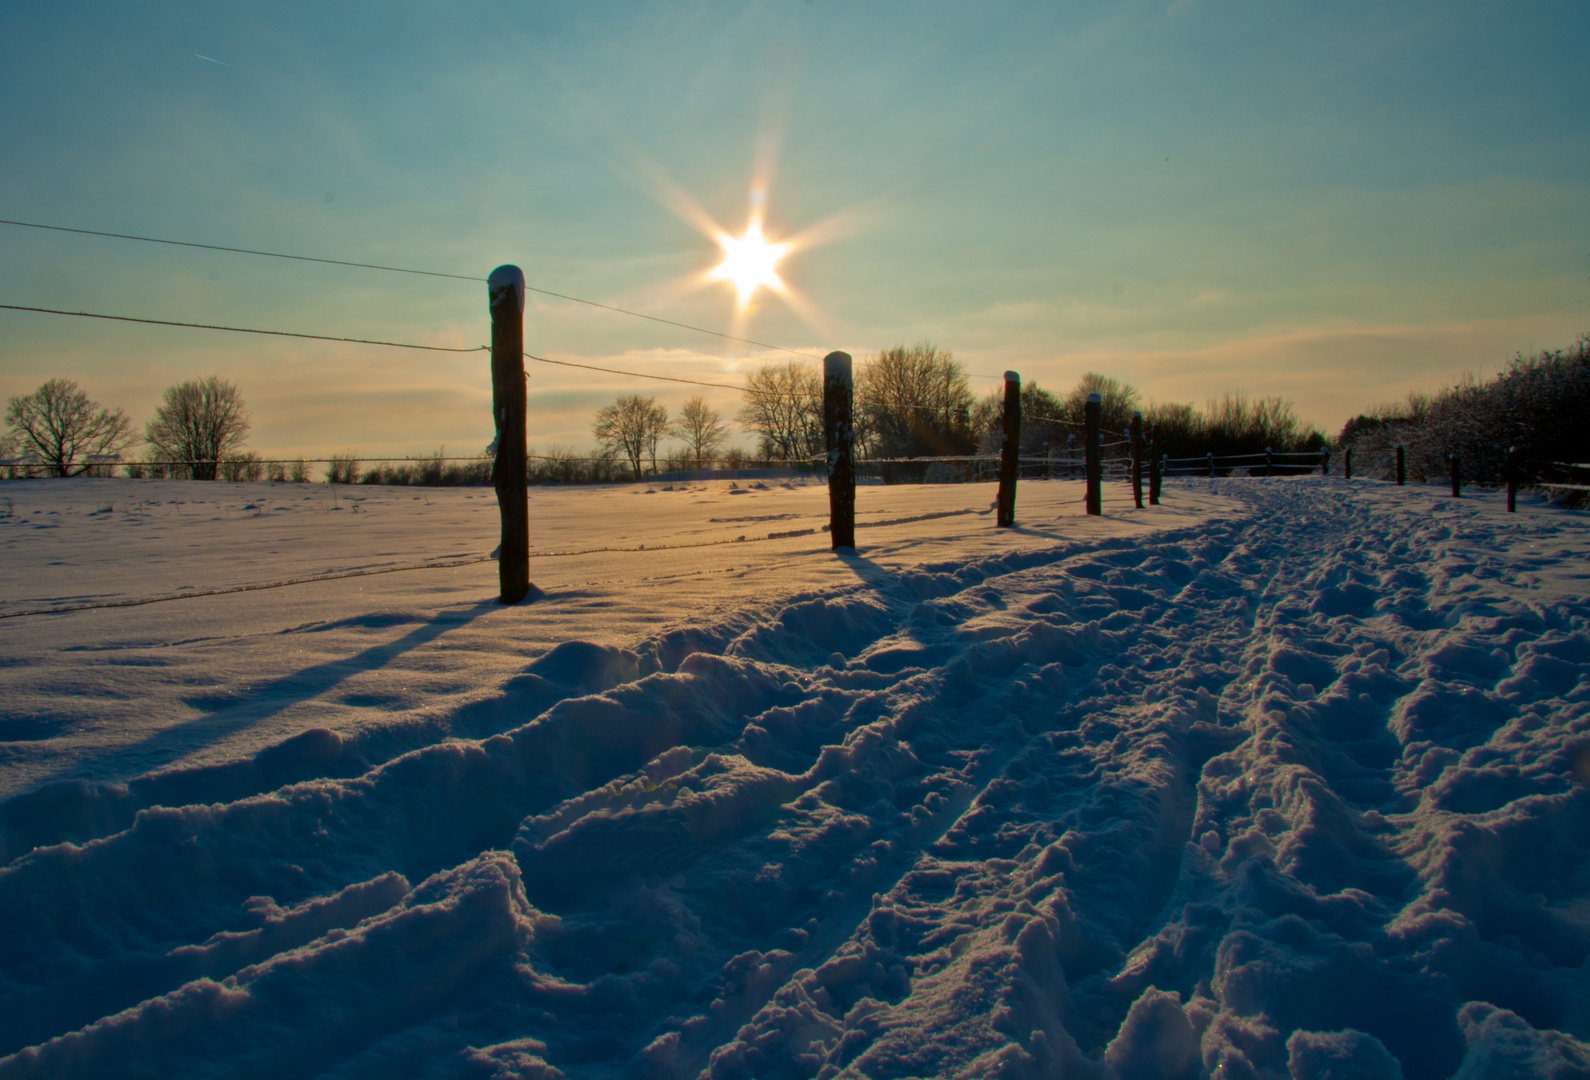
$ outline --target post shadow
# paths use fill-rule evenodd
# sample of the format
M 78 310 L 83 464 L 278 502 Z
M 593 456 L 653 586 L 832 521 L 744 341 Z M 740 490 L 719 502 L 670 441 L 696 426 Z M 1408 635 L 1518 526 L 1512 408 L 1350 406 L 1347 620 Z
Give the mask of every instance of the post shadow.
M 499 607 L 495 598 L 463 609 L 443 610 L 394 641 L 375 645 L 347 659 L 324 661 L 253 687 L 246 695 L 198 695 L 187 699 L 188 704 L 207 710 L 204 715 L 158 731 L 133 744 L 115 747 L 97 755 L 91 751 L 73 756 L 72 769 L 81 773 L 85 764 L 92 763 L 96 772 L 107 768 L 114 773 L 135 769 L 141 773 L 154 771 L 191 752 L 278 715 L 292 707 L 322 695 L 353 676 L 383 668 L 397 657 L 431 642 L 448 631 L 467 624 Z M 321 629 L 354 623 L 358 616 Z

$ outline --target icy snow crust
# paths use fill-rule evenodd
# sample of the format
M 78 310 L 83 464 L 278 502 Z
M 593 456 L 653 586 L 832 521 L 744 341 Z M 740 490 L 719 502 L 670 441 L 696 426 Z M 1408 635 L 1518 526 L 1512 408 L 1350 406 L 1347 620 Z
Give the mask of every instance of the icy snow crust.
M 1104 521 L 1081 519 L 1077 484 L 1022 484 L 1022 530 L 997 535 L 977 513 L 862 531 L 859 557 L 828 554 L 820 536 L 533 563 L 536 603 L 477 612 L 496 577 L 491 563 L 120 609 L 0 620 L 5 681 L 6 864 L 0 884 L 0 1077 L 138 1076 L 531 1077 L 1578 1077 L 1590 1075 L 1590 644 L 1586 518 L 1533 504 L 1505 516 L 1498 499 L 1311 479 L 1166 482 L 1166 506 L 1134 513 L 1115 491 Z M 150 563 L 141 582 L 78 563 L 72 594 L 53 589 L 29 519 L 88 489 L 7 484 L 5 606 L 162 592 L 173 584 L 154 559 L 191 535 L 175 525 L 145 551 L 130 524 L 106 556 Z M 654 493 L 575 492 L 531 501 L 547 521 L 627 498 L 674 541 L 667 498 L 749 508 L 729 530 L 810 528 L 821 489 L 754 492 L 754 500 L 699 489 Z M 492 518 L 454 492 L 455 550 L 407 541 L 396 517 L 377 563 L 480 551 Z M 204 530 L 233 527 L 200 520 L 192 587 L 293 575 L 292 561 L 209 564 Z M 861 505 L 974 509 L 989 487 L 864 491 Z M 211 662 L 223 681 L 268 662 L 308 663 L 300 684 L 277 677 L 184 697 L 183 681 Z M 391 667 L 421 690 L 360 707 L 337 695 Z M 314 541 L 342 519 L 330 510 L 292 526 Z M 638 618 L 676 594 L 670 623 Z M 298 571 L 329 560 L 313 542 Z M 609 519 L 604 541 L 635 544 Z M 130 745 L 100 715 L 135 731 Z

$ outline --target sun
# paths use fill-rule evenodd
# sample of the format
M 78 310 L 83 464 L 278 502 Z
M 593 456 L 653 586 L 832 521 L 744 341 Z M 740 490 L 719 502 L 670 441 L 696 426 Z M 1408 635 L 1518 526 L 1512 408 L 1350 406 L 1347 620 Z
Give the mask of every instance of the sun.
M 782 294 L 784 287 L 775 270 L 776 264 L 793 246 L 789 243 L 771 243 L 763 236 L 760 218 L 753 216 L 743 237 L 737 239 L 720 232 L 716 238 L 725 251 L 725 260 L 707 274 L 707 280 L 721 280 L 730 282 L 736 290 L 740 307 L 746 306 L 757 287 L 764 286 Z

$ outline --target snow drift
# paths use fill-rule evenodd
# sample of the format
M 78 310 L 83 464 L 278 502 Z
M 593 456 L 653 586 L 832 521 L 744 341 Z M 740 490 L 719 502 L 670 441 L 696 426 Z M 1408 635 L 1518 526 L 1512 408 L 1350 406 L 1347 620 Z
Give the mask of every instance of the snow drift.
M 850 564 L 849 579 L 616 645 L 570 638 L 399 738 L 314 726 L 242 757 L 113 781 L 60 775 L 14 795 L 0 811 L 8 858 L 0 884 L 0 1078 L 89 1076 L 776 1077 L 1393 1077 L 1590 1076 L 1590 548 L 1583 516 L 1535 505 L 1510 518 L 1491 501 L 1307 478 L 1213 482 L 1234 510 L 1188 526 L 1066 538 L 1071 516 L 1000 552 L 969 545 L 907 566 L 810 550 L 798 558 Z M 5 724 L 23 725 L 35 700 L 23 694 L 4 707 Z M 1168 482 L 1167 506 L 1211 483 Z

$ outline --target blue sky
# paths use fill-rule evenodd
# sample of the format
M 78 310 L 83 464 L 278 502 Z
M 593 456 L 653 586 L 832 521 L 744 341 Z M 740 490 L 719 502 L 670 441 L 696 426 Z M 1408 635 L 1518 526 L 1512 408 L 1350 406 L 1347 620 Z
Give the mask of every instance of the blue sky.
M 485 276 L 499 262 L 518 262 L 533 285 L 819 354 L 933 340 L 982 375 L 1010 369 L 1059 390 L 1090 369 L 1127 379 L 1153 400 L 1199 402 L 1228 390 L 1291 396 L 1304 416 L 1332 431 L 1356 411 L 1590 332 L 1590 77 L 1582 61 L 1590 14 L 1584 3 L 1221 3 L 985 4 L 787 2 L 769 3 L 8 4 L 0 20 L 0 217 Z M 59 373 L 143 421 L 168 383 L 215 371 L 240 384 L 255 414 L 253 448 L 272 453 L 475 451 L 491 436 L 485 357 L 308 343 L 0 311 L 0 394 L 20 394 Z M 488 341 L 485 285 L 0 227 L 0 302 L 450 345 Z M 769 353 L 544 297 L 527 311 L 526 348 L 554 358 L 732 382 Z M 780 263 L 802 311 L 765 292 L 738 322 L 729 286 L 693 287 L 721 252 L 675 209 L 681 192 L 733 233 L 746 226 L 750 178 L 759 159 L 768 171 L 767 232 L 776 239 L 838 216 L 833 238 Z M 531 443 L 588 446 L 590 413 L 619 393 L 642 391 L 676 404 L 688 389 L 532 364 Z M 709 395 L 731 414 L 736 394 Z

